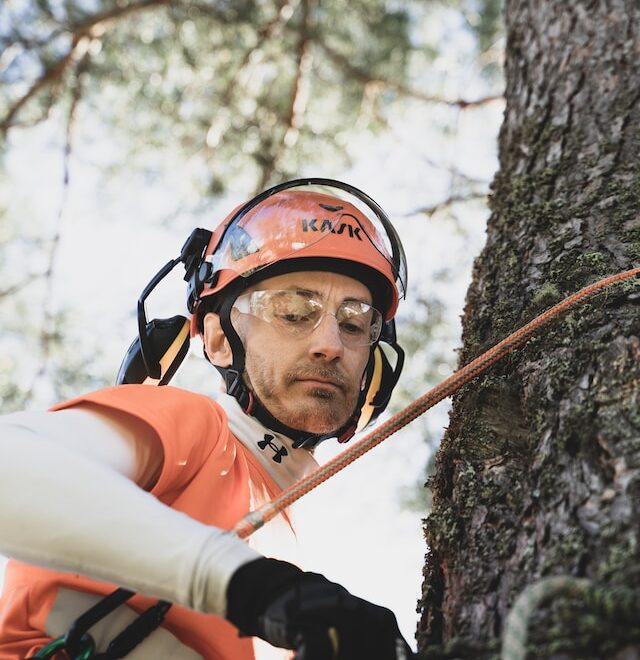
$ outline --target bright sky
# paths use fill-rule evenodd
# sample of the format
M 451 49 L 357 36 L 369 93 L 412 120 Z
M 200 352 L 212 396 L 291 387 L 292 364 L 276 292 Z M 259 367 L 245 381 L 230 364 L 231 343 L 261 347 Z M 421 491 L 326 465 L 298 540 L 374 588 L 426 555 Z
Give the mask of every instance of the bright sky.
M 447 422 L 446 402 L 381 445 L 295 505 L 302 566 L 336 580 L 356 594 L 393 609 L 404 634 L 415 649 L 416 602 L 420 594 L 424 556 L 427 550 L 422 534 L 423 513 L 404 509 L 401 501 L 407 490 L 426 478 L 425 467 L 430 451 L 424 440 L 426 434 L 440 437 Z M 355 166 L 348 172 L 309 171 L 300 174 L 341 178 L 365 190 L 383 206 L 395 222 L 407 250 L 412 295 L 442 287 L 436 294 L 447 302 L 448 334 L 444 333 L 452 355 L 459 346 L 459 323 L 472 260 L 482 246 L 486 213 L 468 208 L 458 224 L 442 215 L 430 220 L 410 213 L 419 207 L 448 197 L 451 177 L 432 163 L 449 163 L 471 176 L 489 180 L 496 168 L 495 140 L 502 113 L 502 103 L 459 114 L 455 134 L 445 139 L 428 127 L 442 120 L 438 108 L 426 115 L 423 106 L 409 104 L 393 122 L 391 136 L 364 135 L 350 146 Z M 104 350 L 104 366 L 115 374 L 121 357 L 136 332 L 133 312 L 138 294 L 151 275 L 178 252 L 194 221 L 182 215 L 162 228 L 151 224 L 165 213 L 167 197 L 180 193 L 180 181 L 164 179 L 148 186 L 124 173 L 105 184 L 100 173 L 100 154 L 84 152 L 72 160 L 72 181 L 57 265 L 54 295 L 55 303 L 73 306 L 73 329 L 83 328 Z M 9 153 L 8 207 L 15 212 L 28 213 L 29 222 L 51 227 L 61 195 L 61 152 L 51 146 L 51 132 L 46 126 L 26 134 L 15 133 L 13 139 L 24 148 Z M 160 307 L 173 307 L 167 316 L 182 311 L 182 283 L 168 287 Z M 454 269 L 458 277 L 450 284 L 435 284 L 435 274 L 444 268 Z M 48 406 L 50 394 L 44 382 L 33 407 Z M 327 458 L 343 448 L 327 442 L 318 455 Z M 27 379 L 31 364 L 25 355 L 23 372 L 15 376 Z M 421 368 L 408 356 L 411 374 Z M 449 374 L 443 366 L 442 378 Z

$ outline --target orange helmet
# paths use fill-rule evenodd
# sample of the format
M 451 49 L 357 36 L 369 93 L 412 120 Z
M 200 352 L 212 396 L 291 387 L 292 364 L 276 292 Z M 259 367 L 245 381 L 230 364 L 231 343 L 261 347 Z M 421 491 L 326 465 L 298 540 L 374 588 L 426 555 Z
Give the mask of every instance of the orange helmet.
M 289 182 L 273 187 L 232 212 L 214 231 L 204 253 L 201 268 L 189 292 L 189 309 L 194 313 L 202 299 L 222 292 L 235 282 L 240 288 L 272 275 L 293 270 L 310 269 L 340 271 L 365 281 L 387 321 L 394 317 L 400 298 L 406 294 L 406 263 L 399 237 L 384 212 L 372 199 L 348 184 L 326 179 L 303 179 Z M 353 202 L 335 194 L 349 192 Z M 194 319 L 191 334 L 197 334 L 197 327 Z M 304 186 L 306 190 L 294 189 Z

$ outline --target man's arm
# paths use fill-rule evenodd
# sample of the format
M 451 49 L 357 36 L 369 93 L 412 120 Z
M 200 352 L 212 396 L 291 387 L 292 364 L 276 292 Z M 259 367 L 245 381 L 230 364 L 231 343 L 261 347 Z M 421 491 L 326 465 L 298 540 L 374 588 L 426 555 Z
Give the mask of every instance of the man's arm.
M 167 507 L 145 490 L 154 484 L 162 464 L 158 438 L 150 428 L 121 414 L 102 413 L 85 404 L 82 409 L 63 410 L 53 413 L 21 413 L 0 418 L 0 551 L 17 559 L 58 570 L 78 573 L 202 611 L 226 617 L 245 634 L 256 635 L 278 646 L 297 649 L 298 657 L 337 660 L 367 657 L 373 660 L 402 660 L 413 657 L 390 611 L 362 600 L 318 574 L 306 573 L 286 562 L 262 557 L 237 537 Z
M 143 489 L 152 487 L 162 463 L 159 441 L 150 428 L 123 415 L 99 413 L 86 406 L 82 409 L 43 413 L 24 412 L 0 417 L 0 551 L 13 558 L 62 571 L 78 573 L 181 604 L 196 610 L 226 615 L 225 593 L 229 579 L 238 567 L 261 556 L 235 537 L 214 527 L 202 524 L 166 506 Z
M 58 448 L 65 448 L 111 468 L 132 480 L 148 491 L 153 485 L 151 476 L 158 473 L 162 466 L 163 456 L 162 446 L 154 431 L 146 424 L 138 419 L 115 410 L 106 412 L 100 407 L 88 401 L 73 408 L 56 412 L 30 411 L 13 413 L 0 418 L 0 424 L 12 426 L 31 431 L 37 436 L 55 443 Z

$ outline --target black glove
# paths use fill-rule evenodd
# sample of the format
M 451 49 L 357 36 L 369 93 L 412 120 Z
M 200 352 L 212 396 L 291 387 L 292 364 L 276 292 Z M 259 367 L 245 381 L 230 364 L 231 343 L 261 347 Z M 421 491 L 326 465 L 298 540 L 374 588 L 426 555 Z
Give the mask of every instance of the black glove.
M 399 631 L 394 614 L 389 610 L 351 595 L 345 588 L 328 580 L 322 575 L 302 571 L 293 565 L 279 560 L 262 558 L 241 566 L 232 577 L 227 590 L 227 618 L 245 635 L 257 636 L 278 647 L 297 650 L 296 660 L 408 660 L 415 657 Z

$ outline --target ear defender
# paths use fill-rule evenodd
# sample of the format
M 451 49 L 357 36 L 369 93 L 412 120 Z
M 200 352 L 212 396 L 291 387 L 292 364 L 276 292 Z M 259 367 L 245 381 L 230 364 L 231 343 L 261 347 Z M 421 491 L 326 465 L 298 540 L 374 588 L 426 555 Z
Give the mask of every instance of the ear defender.
M 184 264 L 186 272 L 184 278 L 188 283 L 190 307 L 195 306 L 203 286 L 203 281 L 209 274 L 202 266 L 202 258 L 212 234 L 209 230 L 196 228 L 184 244 L 178 257 L 165 264 L 145 287 L 139 298 L 137 307 L 138 335 L 129 347 L 121 364 L 115 384 L 143 384 L 164 385 L 169 382 L 188 353 L 190 341 L 190 329 L 191 321 L 181 314 L 167 319 L 155 319 L 148 321 L 145 308 L 145 301 L 160 282 L 180 263 Z
M 385 352 L 379 344 L 373 349 L 370 365 L 370 374 L 367 379 L 367 389 L 355 433 L 360 432 L 370 423 L 376 419 L 386 408 L 388 404 L 403 367 L 404 359 L 404 352 L 396 342 L 389 344 L 397 356 L 393 367 Z
M 119 370 L 116 381 L 117 384 L 143 384 L 164 385 L 169 382 L 188 353 L 190 340 L 190 321 L 184 316 L 178 315 L 168 319 L 154 319 L 146 325 L 145 331 L 146 339 L 145 353 L 147 360 L 151 360 L 160 368 L 156 372 L 155 378 L 150 375 L 143 353 L 142 344 L 139 336 L 133 341 L 126 353 Z

